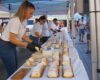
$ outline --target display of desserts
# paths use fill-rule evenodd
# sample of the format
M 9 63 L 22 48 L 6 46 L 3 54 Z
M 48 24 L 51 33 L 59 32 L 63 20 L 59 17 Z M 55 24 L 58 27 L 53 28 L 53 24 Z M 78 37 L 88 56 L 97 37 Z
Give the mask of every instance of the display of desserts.
M 42 51 L 39 51 L 38 47 L 35 47 L 37 51 L 36 53 L 31 55 L 31 56 L 27 61 L 26 59 L 25 66 L 26 67 L 31 67 L 31 69 L 30 78 L 34 79 L 35 78 L 41 78 L 44 73 L 44 70 L 47 69 L 47 76 L 45 77 L 52 78 L 57 78 L 61 75 L 59 74 L 62 74 L 62 77 L 65 78 L 70 78 L 74 77 L 73 68 L 72 64 L 71 63 L 71 59 L 69 55 L 68 46 L 67 41 L 63 40 L 63 43 L 61 37 L 62 36 L 58 37 L 59 39 L 58 41 L 55 37 L 54 40 L 50 40 L 50 38 L 45 45 L 42 46 Z M 60 73 L 60 69 L 62 72 L 63 73 Z

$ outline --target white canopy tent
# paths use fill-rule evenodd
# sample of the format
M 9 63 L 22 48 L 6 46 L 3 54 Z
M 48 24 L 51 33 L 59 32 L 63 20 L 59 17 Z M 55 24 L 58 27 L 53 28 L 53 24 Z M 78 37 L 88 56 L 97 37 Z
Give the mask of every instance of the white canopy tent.
M 28 0 L 31 2 L 35 5 L 36 8 L 35 15 L 44 15 L 42 14 L 49 15 L 63 15 L 67 14 L 69 6 L 71 0 Z M 2 6 L 0 9 L 1 12 L 2 10 L 5 11 L 9 11 L 9 7 L 10 7 L 10 11 L 13 13 L 15 13 L 22 2 L 21 0 L 10 0 L 12 1 L 6 0 L 2 0 L 1 6 Z

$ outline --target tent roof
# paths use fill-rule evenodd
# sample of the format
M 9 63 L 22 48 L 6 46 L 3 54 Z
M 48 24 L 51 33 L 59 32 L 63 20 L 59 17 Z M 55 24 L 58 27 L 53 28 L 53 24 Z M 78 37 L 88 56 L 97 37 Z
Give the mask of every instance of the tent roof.
M 44 15 L 42 14 L 51 15 L 57 15 L 55 14 L 59 15 L 63 14 L 67 14 L 68 8 L 71 0 L 28 0 L 31 2 L 35 5 L 36 8 L 35 15 Z M 5 11 L 10 11 L 8 10 L 9 4 L 10 2 L 11 8 L 11 12 L 15 13 L 22 2 L 22 0 L 1 0 L 1 3 L 0 7 L 1 5 L 0 10 L 1 12 L 2 10 Z

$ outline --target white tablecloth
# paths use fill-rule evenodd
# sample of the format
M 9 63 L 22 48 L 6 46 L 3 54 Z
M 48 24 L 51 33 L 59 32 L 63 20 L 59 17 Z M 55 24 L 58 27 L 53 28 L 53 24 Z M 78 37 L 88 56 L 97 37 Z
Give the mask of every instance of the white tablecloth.
M 41 77 L 43 78 L 40 78 L 36 79 L 38 78 L 34 79 L 30 78 L 31 71 L 25 76 L 23 80 L 89 80 L 87 73 L 81 60 L 79 57 L 78 53 L 76 49 L 73 45 L 72 39 L 70 37 L 67 31 L 68 30 L 63 31 L 65 35 L 66 33 L 66 40 L 68 41 L 69 49 L 69 53 L 71 60 L 73 68 L 74 76 L 73 78 L 62 78 L 62 71 L 60 71 L 60 76 L 57 78 L 48 78 L 47 75 L 48 70 L 47 72 L 48 68 L 47 70 L 48 66 L 44 72 L 43 76 Z M 11 78 L 14 74 L 9 78 L 7 79 L 10 80 L 11 80 Z M 22 65 L 21 68 L 23 67 Z M 61 69 L 60 68 L 60 70 L 61 70 Z M 16 72 L 15 71 L 15 73 L 16 73 Z

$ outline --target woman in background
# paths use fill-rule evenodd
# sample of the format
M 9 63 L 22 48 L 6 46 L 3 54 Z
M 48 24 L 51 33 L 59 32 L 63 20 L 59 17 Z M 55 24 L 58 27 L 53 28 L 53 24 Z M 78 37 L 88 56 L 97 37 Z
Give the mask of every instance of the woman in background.
M 46 42 L 50 36 L 50 32 L 48 31 L 50 31 L 47 18 L 46 16 L 46 21 L 43 26 L 42 29 L 42 40 L 41 38 L 42 44 Z
M 44 16 L 40 16 L 40 18 L 39 18 L 37 23 L 35 23 L 33 28 L 32 28 L 30 37 L 35 43 L 40 44 L 41 44 L 40 41 L 40 40 L 42 37 L 42 28 L 44 24 L 46 21 L 46 17 Z

